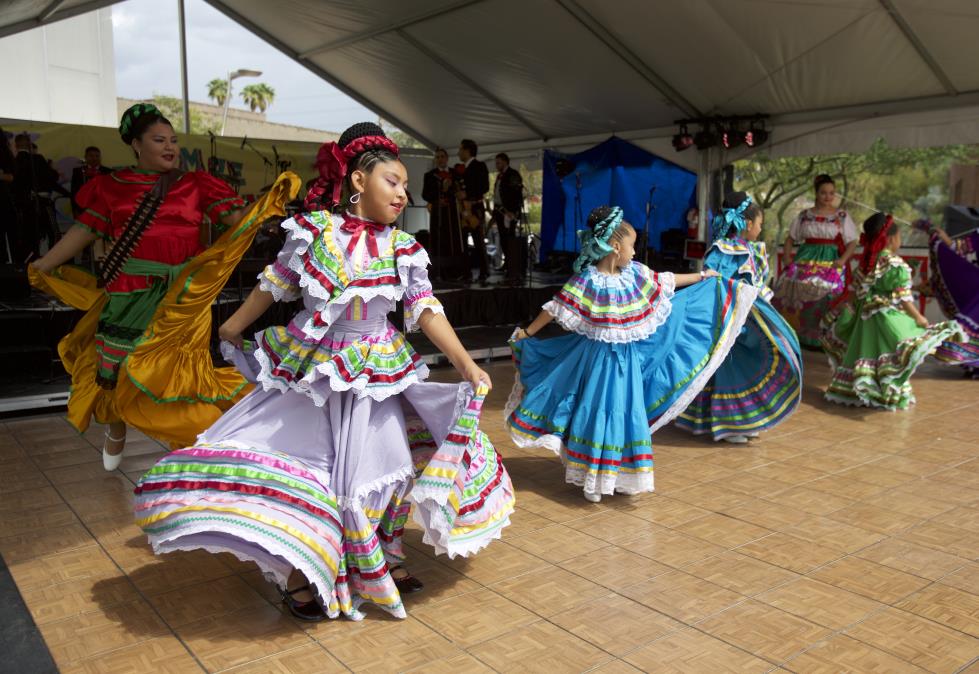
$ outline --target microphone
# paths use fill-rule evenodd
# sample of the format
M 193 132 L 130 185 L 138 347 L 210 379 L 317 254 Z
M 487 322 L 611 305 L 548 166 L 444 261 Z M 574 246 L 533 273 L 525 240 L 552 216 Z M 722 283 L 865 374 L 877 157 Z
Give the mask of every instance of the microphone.
M 247 142 L 247 135 L 245 135 L 242 140 L 239 148 L 243 150 Z

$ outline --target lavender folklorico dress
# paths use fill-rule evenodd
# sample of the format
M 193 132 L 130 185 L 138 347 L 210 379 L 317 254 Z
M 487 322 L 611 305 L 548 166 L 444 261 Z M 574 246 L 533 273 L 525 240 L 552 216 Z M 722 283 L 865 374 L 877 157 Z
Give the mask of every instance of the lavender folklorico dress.
M 930 256 L 932 267 L 931 283 L 938 303 L 946 317 L 959 323 L 968 337 L 967 342 L 943 344 L 935 353 L 936 357 L 947 363 L 962 365 L 971 378 L 979 378 L 979 230 L 953 240 L 953 246 L 948 246 L 936 234 L 932 234 L 930 241 Z
M 242 351 L 229 348 L 226 353 L 257 388 L 202 434 L 194 446 L 169 454 L 138 482 L 135 514 L 157 553 L 198 548 L 228 552 L 255 563 L 281 587 L 294 567 L 311 581 L 327 614 L 361 619 L 360 605 L 372 602 L 399 618 L 407 615 L 388 568 L 404 561 L 401 539 L 412 501 L 427 544 L 450 556 L 473 554 L 494 539 L 508 523 L 514 500 L 511 482 L 489 439 L 477 427 L 485 391 L 474 392 L 469 384 L 426 383 L 427 367 L 387 317 L 399 299 L 405 302 L 405 326 L 411 331 L 424 311 L 443 313 L 427 277 L 428 256 L 411 235 L 387 227 L 376 236 L 379 256 L 369 255 L 362 234 L 352 254 L 347 253 L 352 235 L 340 229 L 345 217 L 317 211 L 282 223 L 290 236 L 275 262 L 260 275 L 261 287 L 279 300 L 303 299 L 304 307 L 288 325 L 266 328 Z

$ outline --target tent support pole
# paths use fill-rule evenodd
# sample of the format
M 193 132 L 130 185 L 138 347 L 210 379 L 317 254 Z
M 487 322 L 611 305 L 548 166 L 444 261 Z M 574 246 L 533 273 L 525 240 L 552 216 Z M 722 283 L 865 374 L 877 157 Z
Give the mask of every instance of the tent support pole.
M 185 6 L 185 0 L 177 0 L 180 59 L 183 123 L 183 134 L 190 134 L 190 119 L 187 58 L 186 37 Z

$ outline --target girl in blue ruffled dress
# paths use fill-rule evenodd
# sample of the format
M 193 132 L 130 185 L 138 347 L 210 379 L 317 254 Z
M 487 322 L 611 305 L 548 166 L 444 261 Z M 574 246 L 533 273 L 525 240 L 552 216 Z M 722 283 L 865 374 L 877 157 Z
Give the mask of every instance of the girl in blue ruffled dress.
M 520 447 L 545 447 L 560 455 L 566 466 L 566 482 L 583 487 L 585 498 L 594 503 L 615 492 L 637 494 L 654 490 L 652 433 L 684 410 L 725 359 L 748 315 L 759 290 L 734 279 L 721 279 L 715 270 L 689 274 L 658 273 L 633 260 L 636 234 L 619 207 L 598 207 L 589 216 L 588 229 L 578 232 L 582 250 L 574 265 L 575 274 L 526 329 L 516 331 L 512 345 L 518 376 L 505 413 L 513 441 Z M 572 334 L 546 340 L 534 338 L 538 331 L 553 320 Z M 693 286 L 675 295 L 675 287 Z
M 704 260 L 705 267 L 717 271 L 722 277 L 738 279 L 757 287 L 759 294 L 749 318 L 730 353 L 711 381 L 677 420 L 676 425 L 695 434 L 710 433 L 714 439 L 735 443 L 743 443 L 782 422 L 799 406 L 802 388 L 802 365 L 799 341 L 794 330 L 769 302 L 773 292 L 766 286 L 771 276 L 765 243 L 759 241 L 764 213 L 745 192 L 735 192 L 726 196 L 721 213 L 714 220 L 714 240 Z

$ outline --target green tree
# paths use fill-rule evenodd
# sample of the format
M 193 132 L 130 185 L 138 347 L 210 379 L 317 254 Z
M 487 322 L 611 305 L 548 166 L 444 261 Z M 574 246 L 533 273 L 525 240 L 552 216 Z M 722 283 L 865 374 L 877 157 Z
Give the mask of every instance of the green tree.
M 227 98 L 228 90 L 228 81 L 224 78 L 216 78 L 207 83 L 208 98 L 214 101 L 219 106 L 223 106 Z
M 878 140 L 865 153 L 842 153 L 809 157 L 790 157 L 774 159 L 766 155 L 757 155 L 734 164 L 735 188 L 749 192 L 767 212 L 763 238 L 773 247 L 785 240 L 790 222 L 800 210 L 811 205 L 813 200 L 812 181 L 820 173 L 830 174 L 835 180 L 844 205 L 858 224 L 875 210 L 887 211 L 901 219 L 911 221 L 922 216 L 940 220 L 942 207 L 948 202 L 948 169 L 951 164 L 974 162 L 979 158 L 979 149 L 975 146 L 951 146 L 932 148 L 892 148 L 883 140 Z
M 176 97 L 157 94 L 150 100 L 174 126 L 175 130 L 182 131 L 183 127 L 183 111 L 182 100 Z M 205 115 L 191 108 L 190 115 L 190 133 L 198 135 L 207 134 L 208 131 L 217 132 L 220 126 L 220 119 Z
M 246 85 L 241 92 L 241 96 L 245 104 L 249 106 L 252 112 L 258 110 L 264 113 L 274 100 L 275 92 L 273 88 L 264 83 Z

